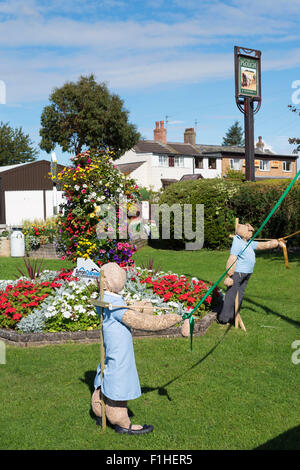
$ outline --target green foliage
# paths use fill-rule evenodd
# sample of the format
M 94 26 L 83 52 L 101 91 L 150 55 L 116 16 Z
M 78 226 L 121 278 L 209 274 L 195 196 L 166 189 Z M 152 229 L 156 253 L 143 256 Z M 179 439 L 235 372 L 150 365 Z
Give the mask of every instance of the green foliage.
M 231 180 L 245 181 L 245 175 L 242 171 L 238 170 L 233 170 L 229 168 L 227 171 L 226 178 L 230 179 Z
M 110 93 L 104 82 L 99 84 L 95 81 L 94 76 L 91 75 L 87 77 L 81 76 L 77 82 L 67 82 L 62 87 L 54 89 L 49 99 L 51 104 L 45 107 L 41 116 L 41 127 L 40 132 L 41 138 L 40 147 L 48 153 L 53 150 L 56 144 L 62 147 L 63 151 L 72 153 L 76 155 L 85 149 L 104 149 L 114 151 L 114 159 L 118 158 L 137 143 L 140 137 L 134 125 L 128 122 L 128 112 L 123 106 L 123 102 L 118 95 Z
M 248 222 L 257 230 L 270 212 L 283 193 L 290 181 L 274 180 L 259 182 L 242 182 L 237 180 L 205 179 L 201 180 L 178 182 L 167 188 L 160 199 L 160 204 L 165 203 L 171 205 L 176 203 L 185 204 L 204 204 L 204 247 L 212 249 L 227 248 L 231 242 L 229 234 L 234 233 L 235 220 L 237 216 L 242 224 Z M 278 238 L 292 233 L 300 229 L 300 184 L 296 182 L 277 210 L 259 235 L 259 238 Z M 173 238 L 167 242 L 168 247 L 177 248 L 183 248 L 184 239 L 179 241 L 174 239 L 174 229 L 170 231 Z M 300 235 L 291 238 L 288 242 L 290 246 L 300 246 Z M 194 230 L 197 222 L 193 220 Z M 170 221 L 174 226 L 174 218 Z
M 30 162 L 36 160 L 38 155 L 38 151 L 34 148 L 34 144 L 30 139 L 29 135 L 23 134 L 22 127 L 14 129 L 7 123 L 0 122 L 0 166 L 16 164 Z
M 238 147 L 244 146 L 243 130 L 238 121 L 235 121 L 235 122 L 228 130 L 224 138 L 223 137 L 223 141 L 222 145 L 225 146 L 240 146 Z
M 198 204 L 204 204 L 204 247 L 214 249 L 230 246 L 230 240 L 227 235 L 233 231 L 235 215 L 230 205 L 233 198 L 237 193 L 239 187 L 238 183 L 230 181 L 218 179 L 203 179 L 199 180 L 178 182 L 171 185 L 167 188 L 159 200 L 159 204 L 167 203 L 169 205 L 180 203 L 183 215 L 183 204 L 192 204 L 194 208 Z M 180 241 L 172 239 L 168 242 L 169 247 L 183 247 L 183 243 L 188 240 L 184 238 Z M 174 235 L 174 219 L 171 217 L 171 234 Z M 193 215 L 193 230 L 197 229 L 196 228 L 195 212 Z
M 281 196 L 291 181 L 283 181 L 275 181 L 253 182 L 246 182 L 240 186 L 240 190 L 232 202 L 232 206 L 241 223 L 250 222 L 253 227 L 257 230 L 263 222 Z M 300 185 L 296 182 L 277 210 L 260 233 L 258 238 L 277 238 L 291 234 L 300 229 Z M 290 238 L 288 245 L 300 246 L 300 235 Z

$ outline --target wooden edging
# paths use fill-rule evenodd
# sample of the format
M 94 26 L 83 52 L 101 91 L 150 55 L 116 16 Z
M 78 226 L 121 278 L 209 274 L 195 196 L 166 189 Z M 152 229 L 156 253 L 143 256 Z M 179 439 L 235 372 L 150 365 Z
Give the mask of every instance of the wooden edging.
M 70 343 L 98 343 L 100 339 L 99 330 L 92 330 L 69 332 L 57 332 L 35 333 L 22 333 L 12 330 L 0 329 L 0 340 L 4 341 L 6 344 L 21 347 L 29 347 L 50 345 Z M 132 329 L 133 338 L 147 338 L 152 337 L 161 338 L 182 337 L 181 330 L 181 326 L 177 327 L 173 327 L 163 330 L 154 332 Z M 201 319 L 195 323 L 194 332 L 194 336 L 202 336 L 216 319 L 216 313 L 210 312 Z

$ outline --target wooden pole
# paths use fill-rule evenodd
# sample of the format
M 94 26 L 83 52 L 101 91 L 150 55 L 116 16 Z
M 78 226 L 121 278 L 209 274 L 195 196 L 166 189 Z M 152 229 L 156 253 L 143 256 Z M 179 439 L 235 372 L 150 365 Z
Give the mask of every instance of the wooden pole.
M 239 296 L 238 292 L 237 292 L 235 300 L 235 328 L 238 328 L 239 325 L 243 331 L 246 331 L 246 329 L 243 322 L 239 312 Z
M 282 238 L 278 240 L 282 242 L 284 246 L 282 247 L 283 251 L 283 252 L 285 263 L 286 268 L 289 269 L 288 258 L 287 250 L 286 245 L 286 243 L 285 243 L 283 238 Z
M 103 334 L 103 316 L 104 308 L 102 305 L 100 308 L 100 346 L 101 368 L 101 380 L 100 399 L 102 414 L 102 432 L 105 432 L 106 428 L 106 411 L 105 402 L 103 394 L 103 384 L 102 386 L 103 375 L 105 364 L 105 354 Z M 104 293 L 104 273 L 102 270 L 100 273 L 100 301 L 103 301 Z

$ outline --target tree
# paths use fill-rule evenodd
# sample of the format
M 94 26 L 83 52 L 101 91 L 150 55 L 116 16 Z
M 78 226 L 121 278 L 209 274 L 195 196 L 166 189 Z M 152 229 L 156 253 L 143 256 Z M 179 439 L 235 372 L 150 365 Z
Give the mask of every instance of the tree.
M 239 147 L 244 146 L 243 130 L 238 121 L 235 121 L 235 122 L 228 130 L 224 138 L 223 137 L 223 141 L 222 145 L 225 146 L 237 146 Z
M 300 138 L 292 137 L 294 138 L 289 138 L 288 140 L 290 144 L 298 146 L 295 149 L 296 152 L 300 151 Z M 292 112 L 297 113 L 300 117 L 300 109 L 293 105 L 288 105 L 288 106 Z
M 107 86 L 103 83 L 98 84 L 93 75 L 87 77 L 81 76 L 77 82 L 67 82 L 60 88 L 55 88 L 49 99 L 51 104 L 45 107 L 41 116 L 41 127 L 40 132 L 41 138 L 40 147 L 48 153 L 55 148 L 56 143 L 62 147 L 63 151 L 77 155 L 83 150 L 90 149 L 108 151 L 113 151 L 115 159 L 119 158 L 123 153 L 131 148 L 138 142 L 140 135 L 137 131 L 135 125 L 128 123 L 128 111 L 122 107 L 124 103 L 118 95 L 109 93 Z
M 37 149 L 34 148 L 34 144 L 30 139 L 29 135 L 23 134 L 22 127 L 14 129 L 7 123 L 0 122 L 0 166 L 10 165 L 14 164 L 30 162 L 36 160 L 38 153 Z

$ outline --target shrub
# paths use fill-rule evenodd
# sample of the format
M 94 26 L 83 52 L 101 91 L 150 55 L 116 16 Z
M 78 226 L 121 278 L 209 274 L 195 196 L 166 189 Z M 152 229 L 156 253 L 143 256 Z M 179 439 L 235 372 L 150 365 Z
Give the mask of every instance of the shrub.
M 183 207 L 184 204 L 192 204 L 194 208 L 198 204 L 204 204 L 204 247 L 214 249 L 230 246 L 230 240 L 228 236 L 234 228 L 235 215 L 230 203 L 238 192 L 240 183 L 218 179 L 186 181 L 175 183 L 168 187 L 160 198 L 159 204 L 167 203 L 168 205 L 179 204 Z M 183 247 L 184 242 L 189 241 L 184 238 L 180 241 L 172 239 L 166 243 L 171 247 Z M 171 217 L 171 234 L 174 238 L 174 219 Z M 195 213 L 193 214 L 193 231 L 196 227 Z M 160 222 L 160 230 L 161 228 L 161 220 Z
M 268 215 L 287 187 L 290 181 L 274 180 L 267 180 L 260 182 L 246 182 L 241 186 L 236 196 L 232 201 L 232 207 L 237 217 L 239 217 L 241 223 L 250 222 L 256 230 L 258 229 Z M 296 182 L 279 207 L 259 234 L 258 238 L 277 238 L 291 234 L 300 229 L 300 184 Z M 295 245 L 300 246 L 300 237 L 299 235 L 289 239 L 289 245 Z
M 212 249 L 227 248 L 232 244 L 228 234 L 234 233 L 235 217 L 239 218 L 240 223 L 249 222 L 257 230 L 266 218 L 289 184 L 291 180 L 275 180 L 248 182 L 235 181 L 228 179 L 204 179 L 192 181 L 185 181 L 172 184 L 164 192 L 160 198 L 159 204 L 166 203 L 170 206 L 177 203 L 181 205 L 186 204 L 204 204 L 204 247 Z M 277 238 L 291 234 L 300 229 L 300 182 L 296 182 L 276 211 L 260 233 L 258 238 Z M 184 248 L 185 237 L 179 241 L 174 239 L 174 218 L 171 216 L 171 240 L 164 242 L 170 248 Z M 300 234 L 289 239 L 289 245 L 300 246 Z M 196 226 L 195 214 L 193 214 L 193 230 Z M 160 219 L 160 235 L 161 233 L 162 222 Z

